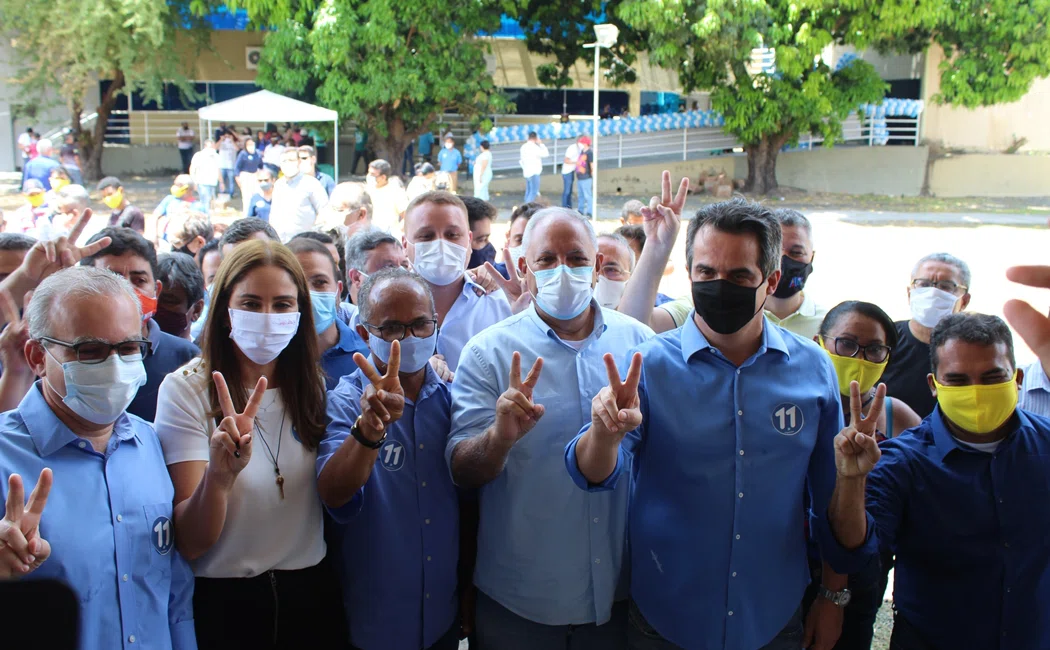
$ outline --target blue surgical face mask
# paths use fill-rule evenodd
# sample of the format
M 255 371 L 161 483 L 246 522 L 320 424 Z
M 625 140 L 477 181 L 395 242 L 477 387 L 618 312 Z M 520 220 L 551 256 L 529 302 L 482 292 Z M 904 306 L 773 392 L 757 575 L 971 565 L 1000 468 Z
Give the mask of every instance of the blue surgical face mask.
M 141 357 L 124 360 L 113 354 L 99 364 L 86 364 L 78 361 L 60 362 L 45 346 L 45 351 L 62 366 L 66 395 L 61 399 L 66 406 L 84 420 L 100 425 L 106 425 L 114 423 L 131 403 L 138 391 L 146 382 L 147 377 Z
M 594 274 L 594 266 L 570 267 L 564 264 L 552 269 L 535 271 L 529 268 L 536 280 L 537 290 L 534 297 L 538 306 L 546 313 L 558 320 L 569 320 L 581 314 L 589 305 L 592 297 L 592 282 Z
M 337 301 L 338 295 L 333 292 L 319 292 L 311 291 L 311 302 L 315 327 L 315 331 L 319 334 L 325 331 L 334 323 L 337 313 Z
M 424 368 L 436 351 L 437 330 L 431 336 L 424 338 L 418 338 L 414 336 L 407 336 L 400 341 L 401 355 L 399 373 L 414 373 Z M 369 348 L 378 360 L 385 364 L 388 363 L 393 342 L 386 341 L 376 335 L 370 333 L 368 340 Z

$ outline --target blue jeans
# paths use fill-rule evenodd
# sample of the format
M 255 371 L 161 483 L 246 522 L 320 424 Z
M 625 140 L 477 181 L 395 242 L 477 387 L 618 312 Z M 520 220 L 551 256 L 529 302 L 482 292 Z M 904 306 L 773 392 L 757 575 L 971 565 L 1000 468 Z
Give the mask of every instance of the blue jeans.
M 572 206 L 572 189 L 575 176 L 575 172 L 574 171 L 567 174 L 562 174 L 563 180 L 562 207 L 571 208 Z
M 627 601 L 613 604 L 611 621 L 599 626 L 594 624 L 551 626 L 533 622 L 513 613 L 479 590 L 477 594 L 476 617 L 476 631 L 479 650 L 627 650 Z M 476 650 L 472 642 L 470 650 Z
M 539 192 L 541 175 L 536 175 L 525 178 L 526 186 L 524 201 L 526 203 L 533 201 L 539 196 Z
M 588 178 L 584 179 L 577 179 L 578 201 L 578 211 L 586 216 L 591 216 L 592 190 L 593 178 Z
M 237 186 L 235 182 L 235 171 L 232 169 L 220 169 L 221 174 L 226 193 L 233 197 L 237 189 Z
M 198 185 L 198 191 L 199 199 L 205 210 L 210 213 L 211 205 L 211 201 L 217 196 L 217 185 Z
M 628 650 L 681 650 L 680 647 L 664 639 L 655 629 L 651 627 L 642 615 L 632 599 L 629 608 Z M 759 650 L 801 650 L 803 635 L 803 625 L 801 608 L 799 608 L 779 634 L 768 644 Z

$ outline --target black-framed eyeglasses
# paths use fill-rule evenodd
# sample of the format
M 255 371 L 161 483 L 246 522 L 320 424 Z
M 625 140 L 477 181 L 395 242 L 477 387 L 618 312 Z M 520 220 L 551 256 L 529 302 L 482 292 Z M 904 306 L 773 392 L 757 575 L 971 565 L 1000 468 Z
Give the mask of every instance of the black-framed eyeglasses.
M 862 347 L 857 341 L 850 339 L 824 336 L 824 341 L 830 341 L 833 343 L 831 351 L 838 356 L 849 357 L 856 357 L 859 353 L 863 352 L 863 358 L 869 362 L 880 363 L 887 361 L 891 351 L 891 347 L 880 344 L 870 344 Z
M 933 287 L 952 294 L 956 294 L 961 288 L 964 292 L 969 288 L 949 280 L 939 281 L 935 281 L 930 279 L 918 278 L 912 281 L 912 288 L 928 288 Z
M 427 338 L 431 336 L 435 333 L 437 326 L 437 319 L 420 319 L 407 324 L 395 322 L 379 326 L 362 322 L 366 327 L 379 333 L 380 338 L 387 341 L 391 341 L 395 340 L 400 341 L 410 334 L 418 338 Z
M 114 352 L 119 356 L 121 360 L 129 363 L 145 359 L 149 344 L 149 340 L 135 339 L 112 344 L 100 341 L 86 341 L 74 344 L 49 337 L 40 337 L 40 341 L 61 346 L 73 350 L 78 362 L 86 364 L 95 364 L 102 363 Z

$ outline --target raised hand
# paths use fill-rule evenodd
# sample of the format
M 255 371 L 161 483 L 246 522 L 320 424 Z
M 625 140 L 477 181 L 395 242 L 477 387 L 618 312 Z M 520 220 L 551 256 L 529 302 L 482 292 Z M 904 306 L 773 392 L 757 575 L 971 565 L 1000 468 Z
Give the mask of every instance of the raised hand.
M 222 374 L 216 371 L 212 373 L 223 418 L 211 438 L 210 445 L 210 465 L 228 478 L 235 478 L 247 465 L 250 460 L 252 451 L 252 434 L 255 418 L 268 384 L 266 377 L 260 377 L 243 411 L 238 413 L 235 408 L 228 387 Z
M 682 178 L 677 194 L 672 198 L 671 191 L 671 173 L 665 170 L 662 174 L 662 190 L 660 198 L 652 197 L 648 207 L 643 207 L 641 213 L 644 219 L 643 228 L 647 237 L 647 244 L 650 240 L 669 250 L 675 243 L 681 224 L 682 214 L 688 194 L 689 184 L 689 177 Z
M 49 557 L 51 550 L 49 543 L 40 536 L 39 531 L 40 520 L 46 504 L 53 478 L 51 470 L 45 467 L 41 472 L 27 503 L 24 499 L 24 488 L 20 475 L 13 474 L 9 477 L 6 509 L 3 518 L 0 522 L 0 579 L 16 578 L 27 574 L 40 567 Z
M 483 266 L 471 269 L 467 269 L 466 273 L 470 280 L 482 288 L 486 294 L 490 294 L 500 290 L 500 285 L 491 276 Z
M 1050 318 L 1034 309 L 1030 304 L 1020 300 L 1008 300 L 1004 306 L 1004 314 L 1008 322 L 1028 345 L 1031 350 L 1035 352 L 1044 368 L 1050 367 Z M 1029 286 L 1050 289 L 1050 266 L 1015 266 L 1007 269 L 1006 273 L 1008 280 Z
M 642 422 L 638 392 L 642 365 L 642 356 L 639 352 L 633 355 L 626 379 L 622 382 L 612 353 L 606 353 L 603 357 L 606 366 L 609 382 L 592 400 L 592 430 L 595 436 L 614 440 L 618 444 L 627 432 L 637 428 Z
M 376 440 L 380 439 L 387 426 L 399 420 L 403 414 L 405 399 L 404 392 L 399 379 L 400 359 L 400 342 L 394 340 L 392 344 L 385 375 L 380 375 L 374 366 L 361 353 L 355 353 L 353 359 L 370 382 L 362 395 L 360 402 L 362 410 L 360 424 L 364 434 L 370 439 Z
M 18 373 L 23 376 L 30 377 L 34 375 L 27 362 L 24 351 L 25 345 L 29 339 L 28 322 L 19 316 L 18 308 L 9 292 L 0 289 L 0 312 L 7 324 L 0 333 L 0 360 L 4 373 Z M 24 304 L 28 306 L 28 296 Z
M 521 378 L 521 355 L 517 352 L 513 352 L 509 377 L 509 388 L 497 399 L 495 429 L 497 433 L 506 443 L 514 444 L 533 428 L 544 413 L 544 406 L 532 402 L 533 391 L 539 379 L 543 364 L 542 357 L 537 359 L 523 382 Z
M 838 475 L 845 478 L 858 478 L 867 475 L 882 456 L 875 437 L 877 422 L 882 412 L 887 389 L 884 384 L 879 384 L 867 418 L 862 416 L 862 404 L 858 382 L 852 381 L 850 387 L 850 406 L 851 412 L 850 423 L 834 438 L 836 464 Z
M 93 243 L 79 248 L 76 243 L 92 216 L 92 209 L 85 209 L 77 220 L 69 234 L 51 241 L 39 241 L 29 250 L 20 268 L 28 280 L 32 282 L 34 287 L 50 275 L 59 270 L 76 265 L 81 259 L 95 254 L 107 247 L 111 242 L 110 238 L 104 237 Z
M 503 250 L 504 261 L 511 279 L 507 279 L 490 263 L 486 261 L 484 268 L 495 282 L 503 289 L 511 305 L 512 313 L 519 313 L 528 307 L 532 299 L 531 294 L 528 290 L 526 281 L 519 274 L 518 270 L 514 265 L 514 261 L 508 248 Z

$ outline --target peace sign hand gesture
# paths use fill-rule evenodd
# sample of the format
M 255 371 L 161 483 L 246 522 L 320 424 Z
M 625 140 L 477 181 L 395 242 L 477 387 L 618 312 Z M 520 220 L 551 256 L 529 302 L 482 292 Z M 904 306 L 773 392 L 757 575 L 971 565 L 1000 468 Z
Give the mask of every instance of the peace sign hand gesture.
M 851 415 L 849 424 L 834 438 L 836 464 L 838 476 L 845 478 L 858 478 L 866 476 L 874 467 L 882 455 L 875 437 L 877 422 L 882 412 L 887 389 L 884 384 L 879 384 L 867 418 L 862 416 L 862 405 L 858 382 L 852 381 L 850 387 L 850 403 Z
M 395 340 L 392 344 L 385 375 L 380 375 L 374 366 L 361 353 L 355 353 L 353 359 L 370 382 L 363 393 L 360 401 L 361 409 L 360 429 L 369 440 L 377 441 L 381 439 L 386 427 L 402 418 L 405 401 L 405 395 L 399 379 L 400 359 L 400 342 Z
M 661 198 L 652 197 L 648 207 L 643 207 L 641 212 L 644 219 L 643 228 L 647 237 L 646 242 L 653 241 L 668 251 L 672 248 L 676 240 L 681 224 L 682 214 L 688 193 L 689 185 L 689 177 L 683 177 L 676 195 L 672 199 L 671 190 L 671 173 L 665 170 L 662 174 L 662 187 Z
M 92 212 L 89 208 L 84 210 L 74 225 L 68 236 L 60 237 L 52 241 L 38 241 L 28 252 L 21 267 L 28 279 L 32 282 L 34 287 L 50 275 L 62 269 L 74 266 L 82 259 L 99 252 L 111 243 L 110 238 L 104 237 L 93 243 L 80 248 L 76 244 L 92 216 Z
M 31 380 L 35 377 L 26 360 L 24 350 L 26 342 L 29 340 L 28 321 L 20 317 L 18 308 L 10 293 L 0 288 L 0 313 L 7 324 L 0 332 L 0 360 L 4 373 L 15 373 Z M 30 291 L 24 303 L 28 308 Z
M 214 381 L 223 418 L 211 438 L 210 447 L 210 466 L 231 482 L 249 463 L 252 451 L 252 432 L 256 415 L 268 384 L 266 377 L 260 377 L 243 411 L 239 414 L 235 408 L 228 387 L 222 374 L 216 370 L 212 375 Z
M 513 352 L 509 377 L 510 381 L 509 388 L 497 399 L 495 429 L 497 434 L 507 445 L 513 445 L 532 429 L 545 412 L 544 406 L 533 403 L 532 398 L 534 389 L 539 379 L 543 364 L 542 358 L 537 358 L 525 380 L 521 381 L 521 355 L 517 352 Z
M 8 494 L 4 516 L 0 523 L 0 580 L 21 577 L 40 567 L 48 558 L 51 552 L 50 544 L 39 535 L 39 525 L 52 483 L 53 476 L 50 468 L 44 468 L 40 473 L 38 481 L 27 502 L 24 501 L 24 488 L 20 475 L 14 473 L 9 477 Z
M 592 401 L 592 433 L 600 439 L 618 444 L 628 432 L 638 427 L 642 421 L 638 392 L 642 363 L 642 354 L 636 352 L 632 358 L 626 379 L 622 383 L 613 355 L 607 352 L 603 357 L 609 378 L 609 385 L 601 389 Z
M 527 308 L 533 298 L 528 290 L 526 282 L 519 274 L 518 270 L 514 265 L 514 259 L 506 247 L 503 251 L 504 261 L 510 277 L 509 281 L 489 262 L 485 263 L 484 268 L 492 278 L 503 290 L 511 305 L 512 313 L 517 314 Z

